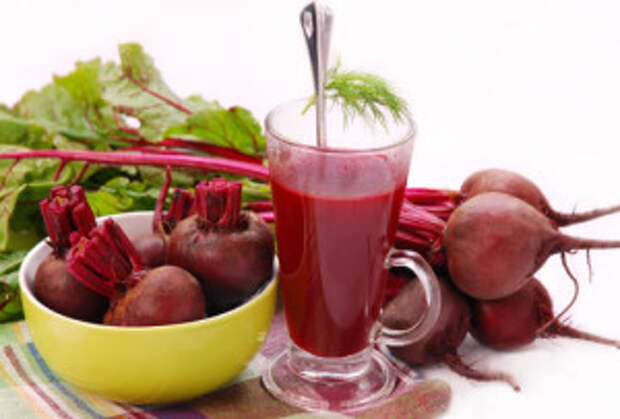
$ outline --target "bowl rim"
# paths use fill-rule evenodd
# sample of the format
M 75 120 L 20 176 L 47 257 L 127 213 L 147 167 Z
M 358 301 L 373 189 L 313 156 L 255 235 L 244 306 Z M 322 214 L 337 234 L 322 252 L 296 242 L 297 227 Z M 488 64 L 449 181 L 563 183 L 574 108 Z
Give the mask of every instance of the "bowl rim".
M 98 330 L 125 333 L 147 333 L 156 330 L 166 331 L 166 330 L 187 328 L 191 329 L 204 327 L 208 324 L 214 325 L 226 321 L 237 313 L 247 310 L 255 302 L 269 292 L 277 283 L 278 263 L 277 256 L 274 256 L 274 267 L 272 277 L 264 283 L 259 288 L 251 297 L 240 305 L 232 309 L 216 315 L 192 321 L 165 325 L 145 326 L 118 326 L 93 323 L 72 318 L 59 313 L 46 306 L 36 298 L 26 279 L 26 271 L 30 269 L 34 256 L 47 248 L 51 254 L 51 248 L 47 243 L 48 237 L 46 237 L 29 250 L 20 267 L 18 275 L 18 280 L 22 299 L 27 299 L 45 313 L 59 320 L 75 324 L 77 326 Z M 126 216 L 151 217 L 155 211 L 131 211 L 127 212 L 109 215 L 95 218 L 98 225 L 109 218 L 122 218 Z M 27 317 L 24 311 L 24 318 L 27 322 Z

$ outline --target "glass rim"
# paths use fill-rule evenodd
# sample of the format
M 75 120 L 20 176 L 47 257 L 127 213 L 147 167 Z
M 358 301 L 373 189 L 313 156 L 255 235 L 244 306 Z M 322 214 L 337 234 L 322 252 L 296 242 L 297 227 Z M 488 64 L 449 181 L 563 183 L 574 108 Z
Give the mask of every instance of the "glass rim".
M 408 126 L 405 134 L 401 135 L 399 139 L 386 145 L 375 147 L 357 149 L 353 148 L 335 147 L 320 147 L 317 145 L 304 144 L 293 140 L 285 136 L 273 129 L 273 120 L 278 112 L 287 107 L 300 102 L 309 100 L 309 98 L 298 98 L 281 103 L 269 112 L 265 118 L 265 132 L 277 140 L 290 146 L 325 154 L 355 154 L 374 153 L 391 150 L 403 145 L 414 139 L 417 134 L 417 125 L 409 113 L 404 113 L 402 121 L 396 121 L 397 124 Z

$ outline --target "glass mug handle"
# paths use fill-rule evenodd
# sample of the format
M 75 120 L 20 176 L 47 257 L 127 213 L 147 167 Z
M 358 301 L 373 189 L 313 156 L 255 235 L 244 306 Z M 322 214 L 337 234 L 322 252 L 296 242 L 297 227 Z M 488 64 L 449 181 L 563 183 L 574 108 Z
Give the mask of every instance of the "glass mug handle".
M 378 326 L 378 331 L 376 338 L 379 343 L 391 346 L 404 346 L 420 340 L 428 334 L 438 320 L 441 306 L 441 294 L 437 277 L 432 269 L 422 256 L 413 251 L 397 249 L 392 248 L 388 254 L 385 261 L 385 266 L 387 269 L 395 267 L 403 267 L 412 271 L 423 286 L 427 307 L 424 314 L 421 319 L 410 327 L 405 329 L 393 329 L 386 326 L 379 319 Z

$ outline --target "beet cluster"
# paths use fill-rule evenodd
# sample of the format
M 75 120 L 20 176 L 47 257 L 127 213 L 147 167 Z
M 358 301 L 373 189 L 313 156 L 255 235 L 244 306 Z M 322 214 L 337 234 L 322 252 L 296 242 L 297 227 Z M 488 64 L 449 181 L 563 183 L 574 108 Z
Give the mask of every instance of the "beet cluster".
M 577 298 L 578 286 L 572 302 L 558 314 L 554 315 L 552 300 L 544 285 L 533 276 L 551 255 L 560 254 L 568 275 L 578 285 L 566 263 L 565 254 L 578 249 L 620 248 L 620 241 L 604 241 L 573 237 L 560 232 L 560 227 L 620 211 L 618 206 L 571 214 L 555 211 L 537 186 L 528 179 L 516 173 L 498 169 L 478 171 L 467 178 L 459 191 L 446 191 L 417 189 L 408 197 L 401 214 L 396 246 L 417 250 L 434 266 L 442 284 L 442 302 L 440 318 L 432 332 L 423 340 L 402 348 L 392 348 L 394 355 L 412 364 L 425 365 L 441 362 L 463 375 L 480 380 L 503 380 L 517 390 L 518 386 L 510 376 L 501 372 L 482 372 L 462 363 L 457 352 L 468 331 L 480 343 L 498 350 L 507 350 L 525 346 L 540 337 L 565 336 L 620 347 L 620 342 L 575 329 L 560 320 Z M 387 323 L 404 327 L 415 323 L 422 315 L 425 299 L 420 286 L 399 272 L 391 272 L 388 283 L 388 301 L 385 311 Z
M 110 218 L 98 226 L 80 186 L 54 188 L 40 206 L 50 238 L 48 242 L 54 252 L 40 264 L 35 276 L 34 293 L 41 302 L 57 312 L 77 319 L 117 326 L 153 326 L 192 321 L 233 308 L 252 296 L 272 275 L 274 251 L 273 235 L 265 222 L 254 214 L 241 210 L 241 184 L 219 178 L 202 182 L 195 187 L 195 194 L 179 189 L 174 191 L 171 203 L 166 214 L 156 214 L 153 232 L 132 242 L 119 225 Z

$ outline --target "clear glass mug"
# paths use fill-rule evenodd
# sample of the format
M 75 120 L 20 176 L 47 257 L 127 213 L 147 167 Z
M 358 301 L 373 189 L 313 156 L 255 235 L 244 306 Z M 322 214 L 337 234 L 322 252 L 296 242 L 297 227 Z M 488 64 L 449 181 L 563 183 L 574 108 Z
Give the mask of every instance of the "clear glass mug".
M 347 119 L 339 107 L 328 105 L 326 118 L 327 148 L 317 148 L 314 107 L 303 113 L 307 100 L 298 100 L 277 107 L 266 118 L 267 151 L 274 204 L 279 264 L 279 275 L 285 316 L 291 342 L 288 348 L 273 358 L 263 376 L 265 387 L 278 399 L 308 410 L 353 411 L 389 395 L 395 383 L 393 371 L 385 358 L 372 347 L 377 342 L 393 345 L 405 345 L 421 339 L 430 331 L 439 316 L 440 294 L 437 279 L 429 265 L 415 252 L 393 249 L 393 242 L 408 175 L 415 132 L 413 121 L 407 117 L 398 123 L 386 115 L 385 126 L 372 126 L 360 118 Z M 416 324 L 405 330 L 390 329 L 381 324 L 380 316 L 388 269 L 397 266 L 413 270 L 425 290 L 427 309 L 425 316 Z

